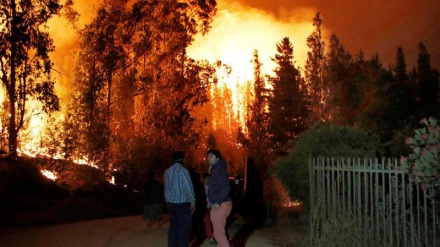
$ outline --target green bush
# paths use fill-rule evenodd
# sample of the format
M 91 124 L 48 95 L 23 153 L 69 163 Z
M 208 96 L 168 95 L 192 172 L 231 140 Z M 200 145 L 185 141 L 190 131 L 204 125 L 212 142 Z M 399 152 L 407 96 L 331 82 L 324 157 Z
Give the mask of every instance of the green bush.
M 434 196 L 440 193 L 440 127 L 437 120 L 433 118 L 423 119 L 419 122 L 424 125 L 422 128 L 416 129 L 413 137 L 408 137 L 405 142 L 412 150 L 408 157 L 401 157 L 400 163 L 401 169 L 410 175 L 410 181 L 415 182 L 420 185 L 423 190 L 427 190 L 429 195 Z
M 291 151 L 284 157 L 278 159 L 274 168 L 274 172 L 288 192 L 289 197 L 293 200 L 301 200 L 305 205 L 307 210 L 309 195 L 309 168 L 308 163 L 310 157 L 375 157 L 377 147 L 379 142 L 377 137 L 371 136 L 357 129 L 338 126 L 319 125 L 301 134 L 296 140 Z

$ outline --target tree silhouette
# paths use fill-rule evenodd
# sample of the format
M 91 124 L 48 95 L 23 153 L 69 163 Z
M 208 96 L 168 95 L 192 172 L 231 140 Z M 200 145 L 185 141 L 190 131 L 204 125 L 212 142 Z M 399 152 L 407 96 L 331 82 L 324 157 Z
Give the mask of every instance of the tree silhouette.
M 19 1 L 13 0 L 10 1 L 0 0 L 0 24 L 3 28 L 0 28 L 0 75 L 3 86 L 6 90 L 7 98 L 6 103 L 9 110 L 8 138 L 9 154 L 13 158 L 17 156 L 17 137 L 20 130 L 23 126 L 27 112 L 27 102 L 31 99 L 35 99 L 43 103 L 43 111 L 50 112 L 59 109 L 59 101 L 54 92 L 54 82 L 51 76 L 52 64 L 48 54 L 54 50 L 53 42 L 45 30 L 45 25 L 50 18 L 60 10 L 59 0 L 23 0 Z
M 298 69 L 294 66 L 294 60 L 293 47 L 288 37 L 284 37 L 276 46 L 277 52 L 273 60 L 276 64 L 275 72 L 275 76 L 270 78 L 269 80 L 273 88 L 271 97 L 269 97 L 269 117 L 268 130 L 273 150 L 278 153 L 284 153 L 286 149 L 285 145 L 306 129 L 306 122 L 308 115 L 308 110 L 304 93 L 302 89 L 303 85 L 303 80 Z
M 305 80 L 307 85 L 308 91 L 308 99 L 312 111 L 309 117 L 310 119 L 309 121 L 313 123 L 324 120 L 324 104 L 326 96 L 326 88 L 324 84 L 324 78 L 323 80 L 325 61 L 325 44 L 323 40 L 321 28 L 322 20 L 319 11 L 315 16 L 313 20 L 313 25 L 315 28 L 311 35 L 307 39 L 307 45 L 311 50 L 307 54 L 307 59 L 305 67 Z

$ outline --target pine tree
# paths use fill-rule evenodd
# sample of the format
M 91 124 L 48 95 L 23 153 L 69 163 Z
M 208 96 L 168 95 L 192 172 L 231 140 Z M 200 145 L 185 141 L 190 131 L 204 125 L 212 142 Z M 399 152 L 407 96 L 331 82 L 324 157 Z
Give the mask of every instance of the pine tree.
M 265 86 L 265 82 L 261 70 L 262 63 L 260 61 L 257 50 L 255 50 L 253 55 L 254 75 L 253 102 L 249 106 L 248 120 L 246 122 L 248 136 L 243 144 L 249 149 L 248 156 L 253 158 L 253 159 L 260 175 L 267 174 L 267 170 L 269 161 L 269 148 L 267 128 L 267 107 L 268 91 Z
M 326 89 L 324 83 L 323 76 L 325 60 L 325 56 L 324 52 L 325 44 L 322 37 L 321 26 L 322 22 L 319 11 L 315 16 L 313 20 L 313 25 L 315 28 L 311 35 L 307 39 L 307 45 L 311 50 L 307 54 L 308 57 L 306 62 L 305 69 L 305 79 L 308 90 L 308 100 L 312 109 L 310 116 L 310 122 L 315 123 L 324 120 L 324 106 L 323 104 L 327 95 L 326 94 Z
M 406 63 L 404 53 L 402 48 L 398 47 L 396 55 L 396 63 L 392 70 L 394 74 L 394 80 L 390 84 L 388 88 L 387 93 L 389 105 L 387 115 L 390 119 L 389 118 L 390 122 L 394 123 L 393 126 L 394 129 L 401 129 L 412 121 L 413 121 L 412 116 L 414 117 L 415 111 L 414 113 L 415 97 L 414 99 L 415 82 L 410 79 L 407 72 L 406 67 Z
M 308 116 L 308 109 L 305 98 L 305 94 L 302 89 L 304 83 L 299 70 L 295 66 L 294 61 L 293 46 L 288 38 L 286 37 L 276 45 L 277 53 L 273 59 L 276 64 L 275 72 L 275 76 L 270 78 L 269 80 L 273 88 L 271 97 L 269 99 L 269 117 L 268 130 L 273 149 L 278 153 L 284 153 L 288 149 L 285 145 L 291 141 L 306 129 L 306 120 Z
M 438 99 L 439 95 L 439 72 L 431 68 L 430 54 L 428 52 L 424 44 L 420 42 L 419 47 L 419 52 L 417 64 L 417 82 L 418 88 L 417 93 L 419 101 L 419 111 L 420 113 L 419 118 L 431 116 L 436 116 L 438 113 L 438 107 L 439 103 Z
M 325 80 L 327 84 L 328 96 L 325 105 L 326 120 L 333 124 L 349 126 L 352 125 L 353 119 L 351 109 L 355 107 L 350 97 L 353 97 L 352 93 L 356 93 L 356 86 L 354 83 L 354 68 L 351 54 L 348 53 L 340 42 L 336 35 L 332 35 L 330 39 L 329 52 L 326 56 L 325 76 Z

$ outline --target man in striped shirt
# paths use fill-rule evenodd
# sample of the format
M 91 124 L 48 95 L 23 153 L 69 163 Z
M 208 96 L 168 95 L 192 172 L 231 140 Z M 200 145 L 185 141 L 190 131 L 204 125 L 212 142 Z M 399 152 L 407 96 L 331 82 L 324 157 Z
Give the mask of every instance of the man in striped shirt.
M 176 151 L 173 155 L 173 165 L 166 170 L 164 176 L 165 189 L 164 193 L 168 208 L 170 219 L 170 224 L 168 232 L 168 247 L 189 247 L 189 238 L 192 222 L 192 214 L 195 209 L 195 198 L 193 186 L 188 170 L 183 165 L 184 157 L 184 153 L 180 151 Z

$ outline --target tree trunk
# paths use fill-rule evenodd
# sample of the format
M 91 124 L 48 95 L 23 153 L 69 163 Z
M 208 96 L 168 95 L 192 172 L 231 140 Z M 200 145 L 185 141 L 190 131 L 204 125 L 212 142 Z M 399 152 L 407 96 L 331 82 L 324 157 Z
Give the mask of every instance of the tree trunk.
M 7 89 L 8 96 L 10 105 L 10 112 L 9 127 L 8 131 L 9 135 L 9 157 L 13 158 L 17 158 L 17 135 L 16 124 L 15 120 L 16 116 L 15 101 L 16 101 L 15 96 L 16 88 L 15 90 L 16 82 L 16 61 L 15 63 L 16 57 L 16 34 L 17 30 L 16 25 L 16 4 L 14 0 L 13 0 L 11 4 L 12 11 L 11 34 L 11 60 L 10 58 L 11 66 L 10 83 Z

